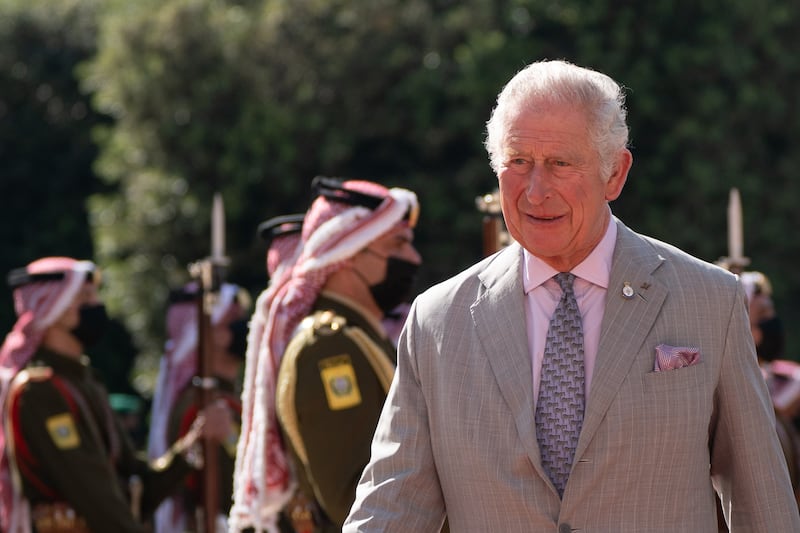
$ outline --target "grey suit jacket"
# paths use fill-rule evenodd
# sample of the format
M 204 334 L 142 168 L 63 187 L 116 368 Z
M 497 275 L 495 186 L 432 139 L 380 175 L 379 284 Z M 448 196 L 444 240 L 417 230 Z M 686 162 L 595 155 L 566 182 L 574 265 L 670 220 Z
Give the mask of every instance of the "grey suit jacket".
M 800 519 L 776 433 L 772 405 L 756 360 L 742 287 L 733 275 L 661 242 L 636 234 L 615 219 L 618 231 L 597 359 L 574 465 L 562 501 L 543 470 L 535 432 L 531 361 L 526 337 L 521 248 L 515 244 L 418 296 L 400 341 L 398 368 L 373 441 L 371 460 L 363 474 L 344 532 L 437 532 L 446 513 L 453 532 L 716 532 L 715 489 L 720 495 L 733 532 L 800 532 Z M 699 346 L 702 362 L 686 368 L 654 373 L 655 345 Z M 625 281 L 636 290 L 632 299 L 621 295 Z

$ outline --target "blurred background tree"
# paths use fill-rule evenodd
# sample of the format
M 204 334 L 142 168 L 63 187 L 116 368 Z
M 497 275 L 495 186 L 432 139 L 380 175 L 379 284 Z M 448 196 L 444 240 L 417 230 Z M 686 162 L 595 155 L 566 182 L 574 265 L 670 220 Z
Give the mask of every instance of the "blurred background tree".
M 800 277 L 793 265 L 800 243 L 790 237 L 800 224 L 794 203 L 799 193 L 800 152 L 791 149 L 800 123 L 798 107 L 800 6 L 774 0 L 612 2 L 608 0 L 142 0 L 136 3 L 79 1 L 64 2 L 0 0 L 0 120 L 4 247 L 2 266 L 13 267 L 52 253 L 92 257 L 106 269 L 105 295 L 110 309 L 132 333 L 139 356 L 139 388 L 147 391 L 162 344 L 167 290 L 188 280 L 187 264 L 208 254 L 211 195 L 218 189 L 226 200 L 229 278 L 258 294 L 266 284 L 264 250 L 254 234 L 257 224 L 268 217 L 306 209 L 310 179 L 319 174 L 375 180 L 416 190 L 423 208 L 416 240 L 425 260 L 419 290 L 453 274 L 481 257 L 480 219 L 473 200 L 496 187 L 482 144 L 484 127 L 498 90 L 522 66 L 539 58 L 562 58 L 604 71 L 629 88 L 628 96 L 634 164 L 625 192 L 612 208 L 630 227 L 669 241 L 710 262 L 726 254 L 726 203 L 731 186 L 742 190 L 746 255 L 772 279 L 779 313 L 789 325 L 799 317 Z M 52 122 L 42 95 L 84 105 L 83 118 Z M 789 358 L 800 352 L 800 341 L 789 328 Z M 9 304 L 0 315 L 6 331 L 14 317 Z

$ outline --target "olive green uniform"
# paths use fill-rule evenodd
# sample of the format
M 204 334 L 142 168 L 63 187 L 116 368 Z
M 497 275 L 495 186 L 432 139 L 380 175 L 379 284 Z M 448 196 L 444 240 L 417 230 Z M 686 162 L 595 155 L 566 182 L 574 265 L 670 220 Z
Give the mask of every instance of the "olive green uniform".
M 217 377 L 217 387 L 214 398 L 223 399 L 233 414 L 235 429 L 222 444 L 218 446 L 217 464 L 218 484 L 217 500 L 219 513 L 227 515 L 232 502 L 233 477 L 236 449 L 241 423 L 241 406 L 240 395 L 232 381 Z M 175 442 L 187 433 L 200 410 L 199 393 L 197 387 L 189 386 L 182 391 L 171 410 L 168 431 L 169 442 Z M 181 505 L 186 512 L 190 531 L 197 530 L 194 520 L 196 516 L 196 509 L 202 506 L 204 490 L 202 474 L 197 472 L 187 477 L 180 495 Z
M 355 498 L 355 488 L 369 459 L 371 442 L 396 364 L 396 349 L 383 334 L 379 324 L 369 320 L 351 304 L 324 292 L 316 302 L 312 314 L 303 321 L 287 347 L 279 371 L 276 403 L 281 429 L 291 453 L 300 489 L 308 499 L 316 502 L 318 531 L 339 531 Z
M 129 480 L 136 475 L 142 481 L 141 506 L 142 517 L 152 513 L 159 502 L 174 489 L 191 469 L 184 460 L 171 453 L 158 462 L 158 469 L 137 455 L 126 432 L 112 413 L 105 389 L 84 357 L 80 361 L 45 350 L 39 350 L 18 379 L 18 386 L 12 390 L 7 407 L 8 425 L 13 436 L 14 456 L 24 497 L 30 502 L 33 512 L 56 504 L 69 506 L 92 532 L 143 532 L 148 530 L 135 516 L 128 495 Z

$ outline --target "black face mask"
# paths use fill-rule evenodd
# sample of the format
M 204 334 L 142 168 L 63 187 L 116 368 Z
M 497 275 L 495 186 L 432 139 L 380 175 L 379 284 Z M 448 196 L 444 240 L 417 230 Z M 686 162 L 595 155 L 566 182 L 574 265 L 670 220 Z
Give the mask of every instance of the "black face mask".
M 228 352 L 233 355 L 238 357 L 244 359 L 246 354 L 248 330 L 249 329 L 248 322 L 245 318 L 229 323 L 229 328 L 232 334 L 231 341 L 228 347 Z
M 376 303 L 383 313 L 387 314 L 402 303 L 407 302 L 412 294 L 412 290 L 416 280 L 419 265 L 400 258 L 389 256 L 386 260 L 386 276 L 382 282 L 369 286 L 370 291 Z
M 71 332 L 81 343 L 84 348 L 94 345 L 103 335 L 107 328 L 109 321 L 104 304 L 94 304 L 92 305 L 84 305 L 79 310 L 79 314 L 80 318 L 79 323 Z

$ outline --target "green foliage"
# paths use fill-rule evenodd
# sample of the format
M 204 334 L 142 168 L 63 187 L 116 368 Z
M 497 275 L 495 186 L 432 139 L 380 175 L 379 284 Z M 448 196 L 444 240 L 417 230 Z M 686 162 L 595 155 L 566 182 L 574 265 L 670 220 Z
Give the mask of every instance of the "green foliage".
M 0 262 L 3 272 L 26 263 L 42 255 L 65 254 L 87 257 L 93 255 L 83 202 L 86 195 L 93 190 L 91 163 L 97 152 L 90 138 L 90 128 L 101 119 L 91 108 L 87 98 L 80 94 L 73 70 L 78 62 L 90 56 L 94 50 L 93 4 L 64 3 L 46 10 L 46 1 L 25 2 L 24 7 L 13 4 L 0 4 L 0 166 L 2 173 L 0 192 L 5 220 L 0 226 L 0 234 L 4 249 Z M 3 305 L 4 323 L 12 310 Z
M 417 191 L 423 210 L 416 238 L 425 261 L 421 289 L 451 275 L 481 257 L 480 216 L 473 205 L 475 197 L 496 188 L 482 144 L 485 124 L 500 88 L 520 67 L 539 58 L 562 58 L 606 72 L 627 86 L 634 164 L 626 189 L 612 208 L 627 224 L 711 261 L 726 254 L 726 204 L 729 187 L 741 189 L 745 215 L 745 251 L 773 281 L 778 310 L 790 324 L 800 313 L 790 305 L 800 296 L 800 280 L 792 264 L 800 245 L 789 236 L 800 222 L 795 203 L 800 156 L 790 148 L 798 130 L 798 27 L 800 5 L 775 0 L 611 2 L 607 0 L 248 0 L 149 0 L 106 4 L 98 37 L 91 15 L 78 33 L 74 13 L 99 13 L 91 2 L 72 2 L 47 23 L 32 5 L 14 11 L 15 23 L 2 26 L 0 53 L 3 113 L 20 106 L 45 116 L 32 80 L 25 85 L 10 74 L 21 57 L 27 66 L 75 50 L 68 68 L 41 65 L 38 76 L 62 80 L 52 94 L 85 102 L 70 76 L 75 63 L 98 51 L 77 73 L 93 102 L 83 122 L 71 121 L 67 144 L 44 118 L 25 127 L 30 146 L 0 147 L 0 158 L 15 152 L 17 166 L 52 165 L 45 171 L 16 171 L 18 187 L 39 175 L 24 201 L 9 207 L 16 218 L 31 215 L 25 206 L 37 205 L 37 216 L 49 222 L 12 241 L 20 249 L 53 251 L 53 241 L 69 242 L 81 256 L 93 253 L 106 270 L 108 305 L 127 322 L 150 366 L 161 350 L 165 298 L 169 287 L 187 281 L 187 264 L 208 254 L 211 193 L 220 189 L 225 197 L 230 278 L 257 293 L 265 286 L 264 251 L 254 234 L 257 224 L 268 217 L 306 209 L 310 180 L 317 174 L 369 179 Z M 70 170 L 36 154 L 53 151 L 49 144 L 89 147 L 82 162 L 81 187 L 69 188 Z M 64 187 L 55 205 L 41 204 L 44 187 Z M 22 29 L 30 18 L 47 38 L 29 41 Z M 83 208 L 89 209 L 93 240 L 88 242 Z M 790 338 L 790 356 L 800 350 L 800 339 Z M 52 48 L 53 34 L 72 41 Z M 3 120 L 3 140 L 15 131 Z M 93 179 L 89 159 L 102 181 Z M 95 159 L 92 140 L 102 148 Z

